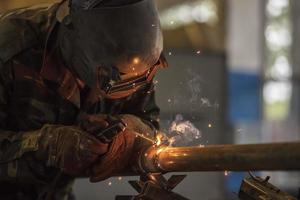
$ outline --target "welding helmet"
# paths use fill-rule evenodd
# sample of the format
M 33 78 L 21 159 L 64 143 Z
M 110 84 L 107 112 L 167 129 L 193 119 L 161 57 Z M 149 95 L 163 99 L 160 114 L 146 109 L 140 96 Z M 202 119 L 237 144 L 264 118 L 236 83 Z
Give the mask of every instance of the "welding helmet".
M 162 33 L 157 8 L 152 0 L 73 0 L 68 2 L 68 13 L 62 17 L 58 15 L 61 20 L 61 24 L 58 35 L 61 54 L 65 63 L 78 78 L 90 87 L 97 87 L 100 93 L 105 95 L 110 98 L 120 98 L 128 96 L 152 81 L 154 75 L 159 68 L 166 66 L 166 62 L 162 55 L 163 43 Z M 58 13 L 62 12 L 59 9 Z

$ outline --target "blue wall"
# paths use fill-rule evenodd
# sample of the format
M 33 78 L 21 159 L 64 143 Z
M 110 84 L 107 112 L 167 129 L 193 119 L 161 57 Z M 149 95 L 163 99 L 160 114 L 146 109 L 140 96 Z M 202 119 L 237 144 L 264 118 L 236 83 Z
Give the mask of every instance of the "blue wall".
M 239 122 L 251 122 L 259 120 L 261 111 L 260 94 L 260 90 L 261 80 L 259 74 L 253 74 L 241 72 L 229 72 L 229 78 L 228 76 L 229 83 L 228 116 L 229 121 L 233 124 Z

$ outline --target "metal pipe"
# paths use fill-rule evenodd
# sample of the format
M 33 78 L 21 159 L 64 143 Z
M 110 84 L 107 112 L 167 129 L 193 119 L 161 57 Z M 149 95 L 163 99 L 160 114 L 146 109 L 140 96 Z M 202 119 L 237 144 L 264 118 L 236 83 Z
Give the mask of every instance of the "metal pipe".
M 285 143 L 263 144 L 233 145 L 214 145 L 203 147 L 180 147 L 176 148 L 170 147 L 153 147 L 147 150 L 139 159 L 139 167 L 144 172 L 149 172 L 153 173 L 160 172 L 181 172 L 204 171 L 246 171 L 269 170 L 300 170 L 300 142 L 296 143 Z

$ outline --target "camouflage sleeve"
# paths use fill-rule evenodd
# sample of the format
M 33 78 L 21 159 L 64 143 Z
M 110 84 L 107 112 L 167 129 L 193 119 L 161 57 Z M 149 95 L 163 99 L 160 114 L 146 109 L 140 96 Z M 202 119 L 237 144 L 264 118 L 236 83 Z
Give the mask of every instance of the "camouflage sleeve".
M 0 128 L 5 127 L 6 122 L 5 119 L 6 121 L 7 111 L 7 102 L 8 104 L 7 98 L 8 94 L 7 96 L 7 91 L 6 91 L 4 86 L 4 82 L 3 78 L 0 77 Z M 0 59 L 0 70 L 4 69 L 4 65 L 1 61 Z
M 132 114 L 140 118 L 145 122 L 151 126 L 156 129 L 159 129 L 159 116 L 160 110 L 156 103 L 155 99 L 155 95 L 154 84 L 152 83 L 145 87 L 146 88 L 140 90 L 135 94 L 132 97 L 126 105 L 122 112 L 126 114 Z
M 15 132 L 7 130 L 6 125 L 8 118 L 8 112 L 9 95 L 8 82 L 10 77 L 9 72 L 9 67 L 5 66 L 0 60 L 0 181 L 7 181 L 14 182 L 20 180 L 27 182 L 33 182 L 37 181 L 37 177 L 41 178 L 48 179 L 47 176 L 43 177 L 43 174 L 47 174 L 45 170 L 47 169 L 34 157 L 32 152 L 36 151 L 38 147 L 37 143 L 38 133 L 36 132 Z

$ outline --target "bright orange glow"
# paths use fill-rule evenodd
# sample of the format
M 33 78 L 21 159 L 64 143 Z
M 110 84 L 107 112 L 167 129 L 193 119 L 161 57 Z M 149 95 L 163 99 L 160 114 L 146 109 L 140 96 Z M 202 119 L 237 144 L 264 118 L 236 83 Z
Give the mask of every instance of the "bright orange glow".
M 160 146 L 162 142 L 162 137 L 159 133 L 156 137 L 156 146 Z
M 161 148 L 157 150 L 157 154 L 160 154 L 163 150 L 165 148 Z
M 135 64 L 139 64 L 140 62 L 140 58 L 136 57 L 133 59 L 133 63 Z

